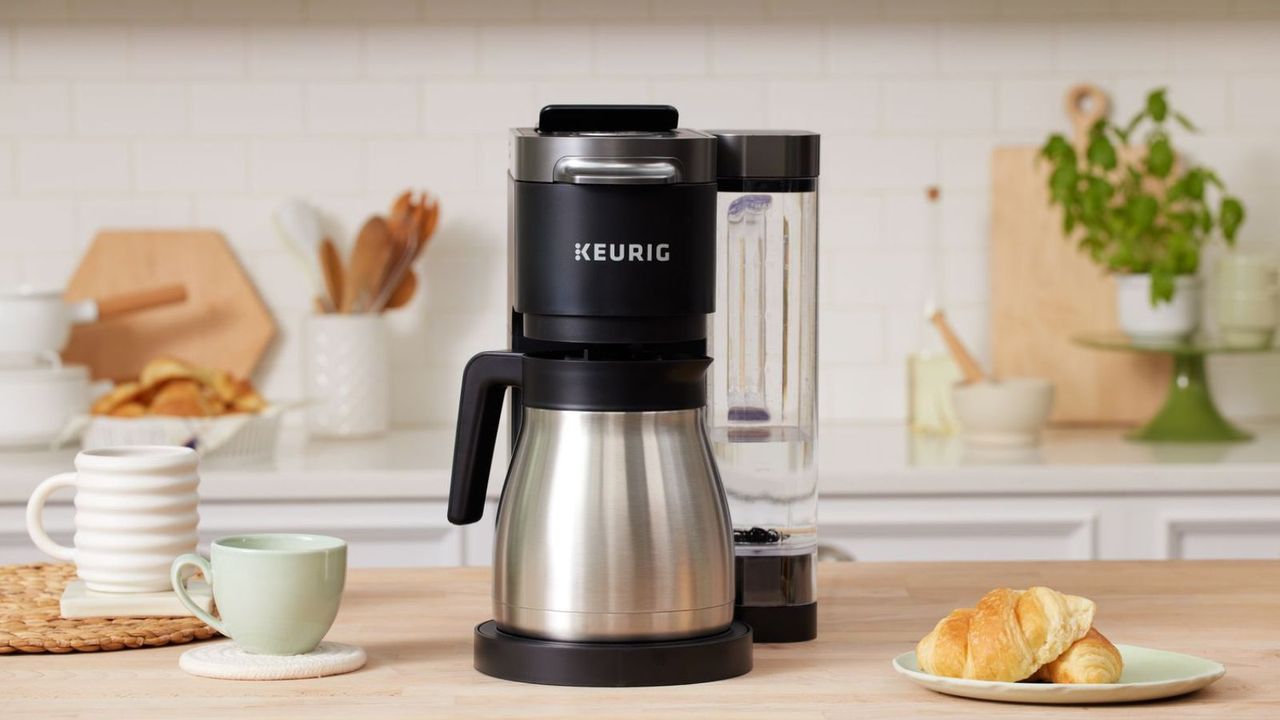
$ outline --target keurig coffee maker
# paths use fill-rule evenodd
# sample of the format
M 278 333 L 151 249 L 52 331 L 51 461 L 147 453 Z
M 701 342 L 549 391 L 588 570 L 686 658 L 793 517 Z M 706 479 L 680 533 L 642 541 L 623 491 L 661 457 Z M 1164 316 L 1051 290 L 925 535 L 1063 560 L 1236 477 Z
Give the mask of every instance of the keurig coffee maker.
M 480 521 L 505 392 L 512 387 L 516 439 L 497 514 L 492 619 L 475 628 L 474 663 L 481 672 L 509 680 L 562 685 L 617 686 L 680 684 L 725 679 L 752 669 L 752 630 L 734 619 L 734 559 L 732 523 L 705 424 L 708 315 L 714 311 L 716 250 L 716 137 L 678 127 L 676 110 L 666 106 L 548 106 L 536 126 L 511 132 L 509 198 L 511 351 L 480 353 L 469 362 L 463 377 L 448 515 L 457 525 Z

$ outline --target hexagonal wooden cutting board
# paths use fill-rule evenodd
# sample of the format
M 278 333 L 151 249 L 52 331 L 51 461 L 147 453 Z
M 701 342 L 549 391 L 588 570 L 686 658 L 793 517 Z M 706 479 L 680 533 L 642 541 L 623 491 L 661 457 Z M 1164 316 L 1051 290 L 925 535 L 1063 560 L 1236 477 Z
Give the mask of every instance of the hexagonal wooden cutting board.
M 93 377 L 120 380 L 136 378 L 146 362 L 160 355 L 171 355 L 193 363 L 226 370 L 245 377 L 252 373 L 276 332 L 276 324 L 253 283 L 219 232 L 211 230 L 115 230 L 98 232 L 71 280 L 64 295 L 69 300 L 99 297 L 177 282 L 185 284 L 188 296 L 184 303 L 151 309 L 92 324 L 76 326 L 62 356 L 66 362 L 87 364 Z

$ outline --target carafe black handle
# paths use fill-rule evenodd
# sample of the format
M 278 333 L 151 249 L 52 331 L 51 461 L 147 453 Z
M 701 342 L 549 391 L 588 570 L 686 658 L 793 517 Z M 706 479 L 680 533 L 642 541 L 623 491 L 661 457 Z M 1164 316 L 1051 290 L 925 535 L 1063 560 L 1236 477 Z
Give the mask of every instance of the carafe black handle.
M 523 371 L 523 354 L 511 352 L 483 352 L 474 356 L 465 366 L 459 403 L 447 519 L 452 523 L 462 525 L 478 521 L 483 513 L 489 476 L 505 392 L 508 387 L 521 387 Z

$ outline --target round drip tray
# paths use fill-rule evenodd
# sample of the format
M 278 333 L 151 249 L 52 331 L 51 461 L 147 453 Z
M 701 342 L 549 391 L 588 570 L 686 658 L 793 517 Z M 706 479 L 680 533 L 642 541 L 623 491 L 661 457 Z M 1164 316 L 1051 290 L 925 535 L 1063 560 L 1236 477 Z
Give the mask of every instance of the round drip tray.
M 745 674 L 752 669 L 752 629 L 740 622 L 733 622 L 729 629 L 712 636 L 672 641 L 613 643 L 576 643 L 534 639 L 502 632 L 492 620 L 476 626 L 474 640 L 474 666 L 480 672 L 500 679 L 539 684 L 592 687 L 628 687 L 691 684 L 727 679 Z

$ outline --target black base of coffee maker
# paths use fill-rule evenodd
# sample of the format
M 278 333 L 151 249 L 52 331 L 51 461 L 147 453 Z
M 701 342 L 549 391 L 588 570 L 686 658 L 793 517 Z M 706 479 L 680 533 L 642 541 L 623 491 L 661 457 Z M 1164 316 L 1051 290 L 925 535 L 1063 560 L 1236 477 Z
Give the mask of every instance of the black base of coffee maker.
M 579 643 L 542 640 L 510 634 L 498 629 L 493 620 L 477 625 L 474 636 L 474 666 L 480 672 L 499 679 L 538 684 L 589 687 L 632 687 L 692 684 L 727 679 L 745 674 L 752 669 L 752 629 L 735 621 L 728 630 L 712 636 L 682 640 L 651 642 L 603 642 Z
M 735 620 L 749 625 L 753 631 L 754 643 L 783 643 L 802 642 L 815 639 L 817 635 L 817 602 L 801 605 L 779 606 L 768 607 L 735 605 Z

